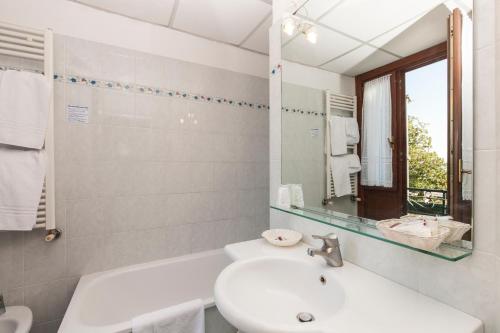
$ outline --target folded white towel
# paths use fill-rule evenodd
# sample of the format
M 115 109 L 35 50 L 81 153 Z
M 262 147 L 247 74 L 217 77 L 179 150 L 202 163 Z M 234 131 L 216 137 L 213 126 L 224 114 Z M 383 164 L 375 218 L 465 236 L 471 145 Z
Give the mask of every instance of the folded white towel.
M 330 122 L 330 129 L 331 151 L 331 155 L 335 156 L 336 155 L 342 155 L 347 153 L 347 146 L 346 123 L 347 118 L 343 117 L 333 116 Z
M 14 71 L 10 70 L 3 73 L 0 79 L 0 143 L 28 148 L 41 149 L 45 139 L 50 101 L 50 88 L 48 79 L 44 76 L 40 74 L 22 71 Z
M 421 237 L 431 237 L 432 235 L 432 228 L 426 225 L 426 222 L 422 220 L 417 220 L 413 221 L 406 221 L 393 227 L 394 230 L 414 235 Z
M 204 309 L 203 302 L 199 299 L 197 299 L 150 313 L 139 316 L 132 319 L 132 333 L 205 333 L 204 318 Z
M 0 230 L 31 230 L 36 222 L 36 215 L 42 191 L 45 173 L 45 167 L 46 163 L 44 150 L 27 150 L 13 149 L 0 145 Z
M 354 145 L 359 143 L 360 136 L 359 131 L 359 127 L 356 118 L 346 118 L 346 129 L 347 145 Z
M 352 154 L 337 156 L 332 156 L 331 159 L 332 177 L 334 185 L 335 196 L 339 197 L 352 194 L 351 186 L 350 181 L 350 174 L 355 173 L 360 171 L 361 169 L 360 161 L 358 155 Z

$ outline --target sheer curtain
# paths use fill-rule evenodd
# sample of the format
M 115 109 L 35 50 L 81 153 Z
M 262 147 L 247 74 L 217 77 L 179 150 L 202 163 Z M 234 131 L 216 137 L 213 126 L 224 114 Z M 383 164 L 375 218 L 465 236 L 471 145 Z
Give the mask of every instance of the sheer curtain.
M 391 137 L 391 116 L 392 112 L 390 74 L 365 83 L 363 100 L 362 119 L 363 126 L 361 152 L 361 163 L 362 167 L 361 174 L 361 184 L 367 186 L 371 186 L 392 187 L 392 150 L 389 141 Z
M 473 42 L 472 20 L 466 13 L 462 12 L 463 16 L 462 25 L 462 43 L 461 47 L 462 65 L 462 152 L 463 170 L 473 170 L 473 83 Z M 462 184 L 462 200 L 472 200 L 473 192 L 473 174 L 466 173 L 462 175 L 463 179 Z

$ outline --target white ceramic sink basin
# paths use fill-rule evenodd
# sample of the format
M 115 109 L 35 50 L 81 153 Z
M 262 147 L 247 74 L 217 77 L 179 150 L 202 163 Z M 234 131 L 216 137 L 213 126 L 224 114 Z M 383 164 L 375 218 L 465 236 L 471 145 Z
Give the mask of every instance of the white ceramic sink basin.
M 32 323 L 32 313 L 30 309 L 24 306 L 11 306 L 6 308 L 6 313 L 0 315 L 0 333 L 27 333 L 30 331 Z
M 330 271 L 312 261 L 289 258 L 271 257 L 262 257 L 253 259 L 238 261 L 227 267 L 219 276 L 215 285 L 215 297 L 218 308 L 225 318 L 243 332 L 275 333 L 280 332 L 321 332 L 320 326 L 331 320 L 338 310 L 342 308 L 345 298 L 344 291 L 342 287 Z M 315 318 L 310 322 L 301 322 L 297 317 L 298 313 L 303 313 L 302 320 L 308 320 L 308 313 Z
M 483 326 L 479 320 L 408 288 L 404 287 L 344 260 L 344 266 L 336 268 L 327 266 L 321 257 L 310 258 L 306 252 L 308 246 L 304 242 L 288 248 L 277 248 L 261 239 L 227 245 L 224 252 L 235 262 L 224 269 L 217 279 L 215 286 L 215 301 L 222 315 L 241 332 L 248 333 L 434 333 L 483 333 Z M 296 317 L 299 312 L 311 313 L 315 318 L 313 322 L 300 323 Z M 320 280 L 323 276 L 325 283 Z

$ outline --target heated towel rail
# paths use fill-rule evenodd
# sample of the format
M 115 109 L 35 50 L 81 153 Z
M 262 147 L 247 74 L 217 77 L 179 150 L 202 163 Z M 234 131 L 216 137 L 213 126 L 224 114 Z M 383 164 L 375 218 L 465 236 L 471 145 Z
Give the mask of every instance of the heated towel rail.
M 330 121 L 332 116 L 356 117 L 357 103 L 356 96 L 351 96 L 333 93 L 329 90 L 326 90 L 325 98 L 326 112 L 326 127 L 327 129 L 325 139 L 326 167 L 326 197 L 323 203 L 325 204 L 335 196 L 335 192 L 332 174 L 330 158 L 329 157 L 331 152 L 330 141 Z M 356 198 L 358 191 L 357 187 L 358 185 L 358 173 L 350 174 L 351 194 L 353 198 Z M 347 145 L 350 154 L 357 154 L 357 145 Z
M 34 228 L 38 229 L 43 228 L 47 230 L 45 241 L 51 241 L 60 235 L 60 231 L 56 228 L 55 211 L 55 193 L 54 140 L 54 122 L 53 79 L 54 75 L 53 46 L 53 32 L 49 29 L 41 30 L 24 27 L 2 22 L 0 22 L 0 54 L 10 56 L 33 60 L 38 60 L 43 62 L 43 72 L 49 81 L 51 94 L 47 129 L 44 147 L 47 157 L 47 164 L 45 180 L 40 202 L 38 209 L 36 223 Z

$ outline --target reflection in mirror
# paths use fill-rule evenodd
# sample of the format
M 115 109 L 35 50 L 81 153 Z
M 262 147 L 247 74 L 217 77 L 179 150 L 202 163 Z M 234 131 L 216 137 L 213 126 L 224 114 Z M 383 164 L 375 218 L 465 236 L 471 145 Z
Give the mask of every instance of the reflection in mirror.
M 286 15 L 283 20 L 282 45 L 283 70 L 282 75 L 282 184 L 301 184 L 305 209 L 332 214 L 339 213 L 375 220 L 393 219 L 396 230 L 410 215 L 410 230 L 438 217 L 439 229 L 431 230 L 432 236 L 438 235 L 445 224 L 450 230 L 444 241 L 467 240 L 471 238 L 473 183 L 472 1 L 438 0 L 387 0 L 319 1 L 309 0 L 295 12 Z M 450 237 L 459 226 L 461 231 Z M 423 229 L 412 232 L 428 232 Z

